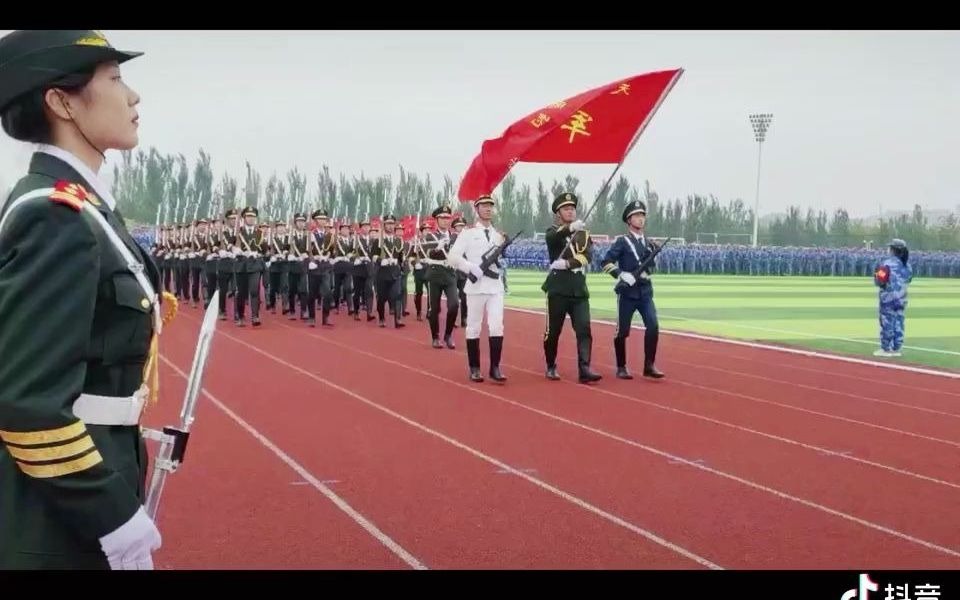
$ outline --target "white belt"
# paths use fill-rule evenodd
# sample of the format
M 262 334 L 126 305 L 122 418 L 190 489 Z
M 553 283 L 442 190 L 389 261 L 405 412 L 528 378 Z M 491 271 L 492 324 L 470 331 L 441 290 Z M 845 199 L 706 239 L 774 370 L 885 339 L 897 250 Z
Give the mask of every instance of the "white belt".
M 425 258 L 420 260 L 424 263 L 430 265 L 449 266 L 446 260 L 438 259 Z
M 137 425 L 140 421 L 141 414 L 148 396 L 148 388 L 144 385 L 130 397 L 103 396 L 88 394 L 81 394 L 73 405 L 73 411 L 76 417 L 88 425 Z

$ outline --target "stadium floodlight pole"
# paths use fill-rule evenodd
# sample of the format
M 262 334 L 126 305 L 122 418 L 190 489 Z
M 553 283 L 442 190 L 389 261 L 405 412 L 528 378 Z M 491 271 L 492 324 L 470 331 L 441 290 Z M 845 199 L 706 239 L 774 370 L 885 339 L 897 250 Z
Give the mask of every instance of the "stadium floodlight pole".
M 773 115 L 768 113 L 752 114 L 749 117 L 755 135 L 755 139 L 758 143 L 758 161 L 756 190 L 752 247 L 758 247 L 759 221 L 759 203 L 760 181 L 760 173 L 762 149 L 762 145 L 765 140 L 767 131 L 772 121 Z

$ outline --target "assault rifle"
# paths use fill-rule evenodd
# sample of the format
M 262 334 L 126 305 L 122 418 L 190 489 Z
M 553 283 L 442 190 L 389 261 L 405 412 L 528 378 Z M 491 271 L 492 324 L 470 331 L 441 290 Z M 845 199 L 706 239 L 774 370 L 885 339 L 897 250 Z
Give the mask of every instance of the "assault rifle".
M 662 244 L 658 245 L 655 244 L 655 249 L 651 251 L 649 255 L 644 259 L 636 269 L 630 272 L 632 274 L 636 281 L 640 281 L 642 273 L 646 270 L 656 257 L 673 237 L 668 237 Z M 615 286 L 615 291 L 628 287 L 622 280 L 619 280 Z
M 507 248 L 523 231 L 520 231 L 511 237 L 505 240 L 502 244 L 492 247 L 482 255 L 482 260 L 479 266 L 484 275 L 493 279 L 499 279 L 499 273 L 490 270 L 491 265 L 496 264 Z M 474 283 L 479 279 L 473 273 L 469 273 L 467 276 L 470 281 Z

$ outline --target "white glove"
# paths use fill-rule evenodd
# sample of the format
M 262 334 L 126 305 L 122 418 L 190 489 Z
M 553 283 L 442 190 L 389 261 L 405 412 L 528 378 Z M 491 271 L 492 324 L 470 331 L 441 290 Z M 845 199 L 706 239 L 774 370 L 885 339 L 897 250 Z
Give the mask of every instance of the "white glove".
M 421 263 L 417 263 L 413 266 L 415 270 L 419 270 L 423 269 L 423 264 Z
M 585 229 L 585 225 L 583 221 L 578 219 L 569 225 L 569 229 L 573 232 Z
M 559 258 L 551 263 L 550 268 L 553 270 L 564 270 L 568 269 L 569 265 L 565 259 L 559 259 Z
M 361 264 L 361 260 L 360 258 L 356 258 L 353 262 L 354 262 L 354 265 L 359 265 Z
M 636 282 L 636 278 L 631 273 L 627 272 L 622 272 L 618 278 L 629 286 L 633 286 Z
M 319 267 L 318 266 L 316 262 L 312 261 L 310 261 L 308 267 L 311 271 Z
M 645 271 L 641 273 L 640 278 L 646 280 L 650 280 L 651 277 L 650 274 Z
M 484 274 L 480 267 L 471 263 L 467 263 L 468 268 L 468 272 L 472 274 L 479 280 L 483 278 Z
M 112 570 L 153 570 L 152 552 L 161 547 L 162 539 L 156 526 L 141 506 L 131 519 L 114 531 L 100 538 L 101 548 L 106 556 Z

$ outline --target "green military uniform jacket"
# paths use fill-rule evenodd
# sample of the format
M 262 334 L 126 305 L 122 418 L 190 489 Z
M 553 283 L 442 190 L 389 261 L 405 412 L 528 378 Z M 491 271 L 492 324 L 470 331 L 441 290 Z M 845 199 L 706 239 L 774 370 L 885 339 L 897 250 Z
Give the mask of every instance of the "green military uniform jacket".
M 549 295 L 560 295 L 564 296 L 589 298 L 589 292 L 586 280 L 586 274 L 583 269 L 589 265 L 592 253 L 593 245 L 588 232 L 584 230 L 572 232 L 567 225 L 558 226 L 554 224 L 545 233 L 545 237 L 550 263 L 561 257 L 567 260 L 569 268 L 564 270 L 551 270 L 541 288 Z M 573 243 L 568 245 L 568 241 L 573 235 Z
M 6 218 L 0 231 L 0 475 L 0 568 L 109 568 L 98 540 L 130 519 L 143 502 L 147 460 L 145 445 L 138 426 L 84 424 L 71 409 L 81 393 L 108 396 L 130 396 L 141 387 L 154 329 L 153 308 L 125 261 L 95 220 L 70 202 L 42 197 L 26 201 L 10 212 L 13 201 L 31 190 L 54 187 L 59 181 L 78 184 L 95 197 L 94 187 L 64 160 L 39 151 L 32 158 L 28 175 L 19 181 L 0 209 L 0 219 Z M 156 262 L 130 237 L 121 218 L 101 199 L 90 199 L 134 256 L 139 258 L 155 290 L 160 290 Z
M 456 241 L 458 235 L 449 228 L 446 232 L 449 241 L 445 248 L 438 247 L 435 243 L 444 237 L 442 231 L 428 232 L 424 237 L 423 243 L 427 244 L 426 251 L 426 257 L 436 261 L 447 261 L 449 251 Z M 458 271 L 449 265 L 433 263 L 427 266 L 426 280 L 431 284 L 443 287 L 447 285 L 455 285 L 458 277 Z

